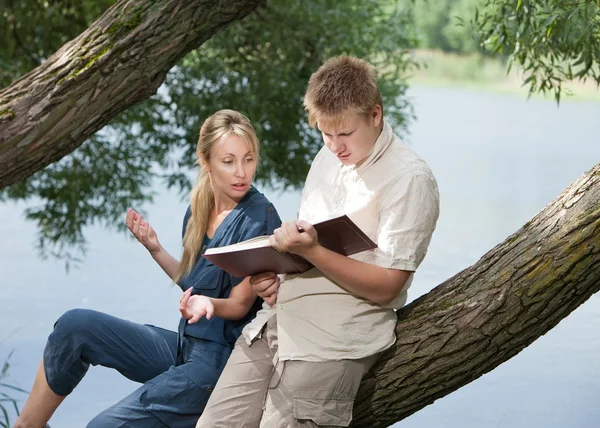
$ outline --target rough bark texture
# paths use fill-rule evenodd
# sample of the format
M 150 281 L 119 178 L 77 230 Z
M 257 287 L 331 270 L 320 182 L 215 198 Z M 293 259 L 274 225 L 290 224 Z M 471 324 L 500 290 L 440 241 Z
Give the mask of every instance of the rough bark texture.
M 414 413 L 425 406 L 476 379 L 511 358 L 548 331 L 600 289 L 600 164 L 597 164 L 517 232 L 485 255 L 476 264 L 444 282 L 432 291 L 398 312 L 397 342 L 363 381 L 355 405 L 353 427 L 386 427 Z
M 0 92 L 0 189 L 24 179 L 74 150 L 119 113 L 132 105 L 153 95 L 164 79 L 169 69 L 188 52 L 201 44 L 223 27 L 245 16 L 267 0 L 232 0 L 228 1 L 206 0 L 123 0 L 110 7 L 103 16 L 78 37 L 65 45 L 40 66 Z

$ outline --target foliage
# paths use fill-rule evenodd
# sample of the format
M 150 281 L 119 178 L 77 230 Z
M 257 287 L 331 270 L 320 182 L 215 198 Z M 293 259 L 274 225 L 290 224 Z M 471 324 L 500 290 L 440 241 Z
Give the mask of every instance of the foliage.
M 462 0 L 451 2 L 448 13 L 451 18 L 450 22 L 442 30 L 442 31 L 452 51 L 460 53 L 468 53 L 483 52 L 479 36 L 477 32 L 477 28 L 473 23 L 473 17 L 477 8 L 482 6 L 482 0 Z
M 320 138 L 306 123 L 302 99 L 309 76 L 328 56 L 350 54 L 365 58 L 377 66 L 387 116 L 394 121 L 400 130 L 405 128 L 412 114 L 406 96 L 405 76 L 414 63 L 406 49 L 415 46 L 410 36 L 408 15 L 376 0 L 305 0 L 294 2 L 273 0 L 244 20 L 232 24 L 182 60 L 168 75 L 165 83 L 154 97 L 126 111 L 76 151 L 25 181 L 11 186 L 3 194 L 6 199 L 33 201 L 36 205 L 27 209 L 27 217 L 39 225 L 39 249 L 41 254 L 66 258 L 68 264 L 85 251 L 84 226 L 98 223 L 113 227 L 121 224 L 123 215 L 128 206 L 137 206 L 153 197 L 150 190 L 155 178 L 184 193 L 190 186 L 189 171 L 195 160 L 194 153 L 199 127 L 208 115 L 221 108 L 233 108 L 246 114 L 253 121 L 262 144 L 258 182 L 273 187 L 284 188 L 302 185 L 310 160 L 321 146 Z M 48 56 L 51 50 L 39 45 L 40 56 Z M 46 23 L 38 21 L 27 28 L 31 31 Z M 78 19 L 89 19 L 91 15 L 84 15 Z M 60 47 L 57 38 L 53 49 Z
M 9 361 L 12 354 L 11 352 L 4 363 L 0 372 L 0 428 L 9 428 L 11 425 L 9 415 L 9 410 L 12 408 L 18 417 L 19 413 L 19 410 L 16 399 L 12 397 L 11 393 L 16 391 L 17 392 L 27 394 L 27 391 L 9 384 L 4 381 L 8 376 L 8 371 L 10 367 Z
M 80 1 L 76 0 L 2 0 L 0 11 L 0 78 L 0 87 L 8 86 L 11 82 L 33 68 L 37 67 L 47 57 L 65 43 L 78 35 L 115 0 Z
M 399 5 L 411 15 L 413 26 L 413 30 L 421 48 L 436 50 L 441 50 L 447 52 L 466 53 L 481 52 L 479 38 L 476 32 L 476 27 L 471 24 L 475 8 L 482 5 L 483 0 L 401 0 Z
M 440 50 L 447 52 L 466 53 L 482 52 L 487 54 L 498 55 L 508 60 L 509 70 L 513 65 L 524 71 L 524 85 L 528 85 L 530 93 L 541 92 L 552 92 L 558 102 L 564 90 L 563 83 L 575 79 L 591 79 L 600 86 L 600 0 L 441 0 L 434 2 L 430 0 L 400 0 L 401 5 L 412 15 L 415 34 L 422 48 Z
M 558 103 L 562 92 L 564 81 L 575 79 L 591 79 L 600 86 L 600 0 L 486 0 L 484 6 L 474 19 L 486 48 L 509 56 L 510 63 L 523 68 L 525 75 L 524 84 L 529 85 L 530 93 L 552 91 Z

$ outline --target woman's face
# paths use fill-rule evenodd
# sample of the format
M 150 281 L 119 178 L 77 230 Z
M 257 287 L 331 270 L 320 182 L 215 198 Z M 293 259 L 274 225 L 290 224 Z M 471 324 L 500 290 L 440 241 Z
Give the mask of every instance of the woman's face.
M 231 135 L 221 143 L 214 145 L 211 149 L 210 160 L 207 165 L 211 178 L 211 183 L 213 191 L 216 197 L 227 197 L 233 200 L 238 201 L 242 199 L 249 190 L 257 167 L 257 163 L 256 154 L 251 150 L 251 145 L 242 138 L 236 135 Z

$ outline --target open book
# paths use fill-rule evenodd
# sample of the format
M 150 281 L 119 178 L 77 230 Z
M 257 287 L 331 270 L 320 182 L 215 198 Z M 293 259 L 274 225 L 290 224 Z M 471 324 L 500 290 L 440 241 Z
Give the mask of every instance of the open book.
M 285 252 L 278 252 L 269 245 L 269 236 L 260 236 L 242 242 L 226 246 L 208 249 L 203 255 L 208 260 L 230 274 L 237 277 L 244 277 L 264 272 L 287 273 L 299 273 L 310 269 L 313 265 L 299 255 Z M 313 225 L 317 232 L 320 245 L 338 253 L 347 256 L 378 247 L 351 219 L 345 215 L 319 223 Z

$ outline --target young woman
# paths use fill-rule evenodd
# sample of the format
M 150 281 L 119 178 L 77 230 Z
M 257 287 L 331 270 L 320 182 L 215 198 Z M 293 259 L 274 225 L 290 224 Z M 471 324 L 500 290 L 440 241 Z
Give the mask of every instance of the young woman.
M 205 248 L 228 245 L 261 235 L 271 234 L 282 223 L 273 205 L 251 185 L 257 167 L 259 144 L 253 127 L 246 117 L 232 110 L 221 110 L 206 120 L 202 126 L 196 152 L 201 169 L 183 223 L 183 260 L 178 261 L 165 251 L 152 227 L 135 210 L 129 209 L 125 218 L 128 228 L 167 274 L 184 292 L 181 299 L 182 316 L 177 333 L 149 325 L 142 325 L 91 310 L 77 309 L 68 311 L 60 317 L 48 339 L 33 388 L 15 427 L 42 428 L 66 396 L 70 394 L 85 374 L 90 364 L 114 368 L 130 379 L 144 384 L 140 388 L 94 418 L 87 427 L 192 427 L 200 415 L 242 329 L 255 315 L 261 304 L 247 278 L 234 278 L 199 256 Z

